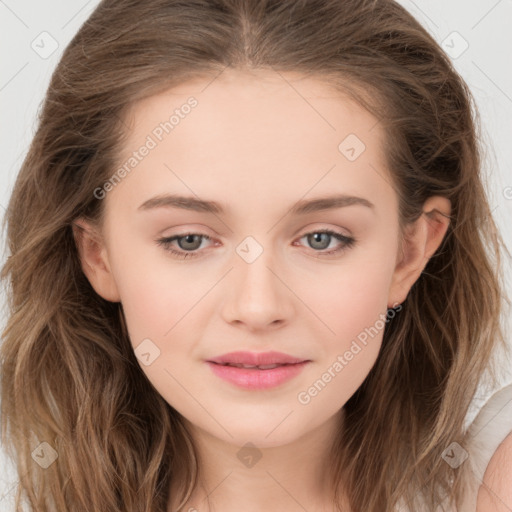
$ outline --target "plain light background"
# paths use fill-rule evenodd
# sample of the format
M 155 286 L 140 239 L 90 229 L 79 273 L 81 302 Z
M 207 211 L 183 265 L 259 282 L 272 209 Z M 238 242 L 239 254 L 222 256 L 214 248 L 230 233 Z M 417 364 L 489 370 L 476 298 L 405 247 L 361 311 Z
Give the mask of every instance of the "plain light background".
M 512 20 L 512 0 L 399 0 L 423 25 L 434 37 L 448 54 L 474 94 L 481 115 L 484 143 L 487 148 L 484 174 L 489 176 L 489 194 L 491 206 L 508 248 L 512 253 L 512 64 L 510 56 L 512 48 L 512 32 L 509 25 Z M 11 0 L 0 0 L 0 106 L 1 110 L 0 137 L 0 216 L 3 217 L 12 187 L 36 127 L 36 117 L 51 76 L 65 47 L 99 2 L 95 0 L 48 0 L 44 2 Z M 1 449 L 0 454 L 0 512 L 14 511 L 13 498 L 16 479 L 14 469 Z M 484 390 L 474 400 L 472 417 L 488 397 L 492 390 Z M 507 292 L 512 296 L 511 264 L 507 259 Z M 1 236 L 0 266 L 6 260 L 5 239 Z M 504 367 L 503 385 L 512 381 L 512 369 Z M 0 306 L 5 306 L 5 293 L 0 289 Z M 5 326 L 5 312 L 0 318 L 0 330 Z

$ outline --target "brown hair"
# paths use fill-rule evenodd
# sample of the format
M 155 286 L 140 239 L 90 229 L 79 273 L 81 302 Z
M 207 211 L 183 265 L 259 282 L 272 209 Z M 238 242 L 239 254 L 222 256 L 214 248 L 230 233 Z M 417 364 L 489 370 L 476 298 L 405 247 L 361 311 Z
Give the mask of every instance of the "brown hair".
M 113 175 L 127 130 L 122 117 L 134 102 L 196 77 L 214 77 L 228 67 L 239 69 L 264 68 L 316 77 L 348 94 L 377 117 L 386 136 L 386 158 L 399 198 L 401 228 L 420 217 L 425 199 L 441 194 L 452 202 L 451 224 L 445 239 L 402 305 L 403 309 L 386 327 L 380 356 L 361 387 L 346 404 L 346 420 L 333 451 L 333 486 L 343 481 L 353 511 L 388 511 L 402 499 L 414 510 L 419 499 L 432 511 L 446 493 L 458 502 L 464 490 L 464 465 L 454 471 L 440 455 L 454 441 L 464 446 L 466 413 L 484 372 L 492 366 L 492 352 L 504 339 L 500 320 L 504 297 L 500 288 L 500 247 L 504 247 L 491 215 L 484 188 L 476 111 L 470 91 L 438 44 L 404 8 L 390 0 L 103 0 L 68 45 L 51 79 L 35 135 L 16 182 L 6 215 L 9 256 L 0 276 L 8 281 L 9 316 L 2 345 L 1 410 L 4 443 L 12 448 L 19 474 L 17 505 L 23 492 L 35 511 L 166 511 L 170 481 L 177 490 L 176 502 L 185 503 L 199 476 L 196 451 L 183 419 L 148 382 L 133 353 L 120 304 L 106 301 L 95 293 L 81 269 L 71 223 L 80 216 L 101 225 L 104 203 L 92 193 Z M 45 440 L 59 456 L 46 470 L 35 464 L 30 453 Z

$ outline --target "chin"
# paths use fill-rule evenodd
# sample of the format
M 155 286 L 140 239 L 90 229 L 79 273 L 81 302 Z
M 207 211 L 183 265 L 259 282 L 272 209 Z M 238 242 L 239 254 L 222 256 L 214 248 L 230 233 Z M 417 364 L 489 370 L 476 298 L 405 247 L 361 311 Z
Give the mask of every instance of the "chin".
M 227 429 L 229 434 L 223 430 L 219 431 L 217 428 L 215 434 L 210 431 L 210 434 L 234 445 L 242 447 L 249 442 L 259 448 L 271 448 L 285 445 L 295 441 L 307 433 L 303 426 L 293 425 L 290 421 L 292 414 L 288 417 L 285 413 L 280 419 L 269 421 L 268 415 L 266 418 L 249 417 L 247 422 L 239 423 L 232 422 Z

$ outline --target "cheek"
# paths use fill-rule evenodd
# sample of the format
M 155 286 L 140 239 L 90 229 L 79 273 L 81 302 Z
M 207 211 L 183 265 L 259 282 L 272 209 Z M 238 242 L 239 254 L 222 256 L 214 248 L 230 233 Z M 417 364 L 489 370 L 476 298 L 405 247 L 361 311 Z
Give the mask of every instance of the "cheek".
M 381 326 L 379 321 L 382 314 L 386 315 L 389 293 L 394 265 L 392 255 L 382 254 L 378 260 L 358 256 L 353 261 L 344 263 L 336 272 L 331 272 L 328 279 L 320 279 L 310 282 L 308 289 L 302 293 L 307 293 L 308 302 L 325 324 L 336 334 L 331 337 L 340 345 L 348 343 L 362 332 L 376 325 Z
M 381 345 L 384 331 L 388 321 L 386 317 L 389 291 L 394 267 L 394 253 L 381 251 L 378 257 L 361 254 L 332 273 L 328 280 L 320 279 L 310 283 L 308 289 L 303 291 L 308 296 L 308 304 L 322 321 L 319 330 L 324 333 L 321 337 L 321 371 L 331 371 L 330 375 L 318 376 L 321 380 L 337 382 L 329 387 L 339 393 L 338 397 L 347 400 L 364 380 L 377 358 Z
M 122 282 L 120 292 L 130 341 L 142 371 L 161 396 L 170 404 L 179 408 L 186 403 L 189 397 L 179 383 L 188 381 L 183 376 L 194 371 L 194 360 L 191 356 L 197 341 L 201 339 L 198 326 L 191 320 L 200 309 L 199 302 L 206 289 L 196 282 L 194 287 L 190 286 L 190 274 L 174 271 L 170 273 L 168 268 L 160 264 L 133 266 L 135 258 L 123 262 L 125 272 L 118 274 Z
M 149 244 L 142 244 L 136 240 L 118 236 L 116 250 L 111 259 L 114 276 L 120 295 L 132 343 L 135 347 L 143 338 L 165 339 L 165 335 L 182 318 L 201 297 L 208 288 L 208 282 L 203 283 L 193 273 L 180 270 L 179 265 L 167 258 L 163 248 L 153 247 Z
M 362 273 L 352 272 L 332 280 L 332 287 L 328 293 L 320 293 L 320 290 L 310 290 L 309 297 L 316 306 L 322 320 L 330 329 L 321 327 L 325 333 L 321 338 L 317 338 L 321 343 L 318 347 L 320 355 L 314 370 L 297 395 L 297 401 L 311 416 L 326 417 L 333 414 L 343 406 L 357 390 L 366 378 L 378 357 L 387 320 L 387 293 L 390 280 L 389 272 L 367 268 Z

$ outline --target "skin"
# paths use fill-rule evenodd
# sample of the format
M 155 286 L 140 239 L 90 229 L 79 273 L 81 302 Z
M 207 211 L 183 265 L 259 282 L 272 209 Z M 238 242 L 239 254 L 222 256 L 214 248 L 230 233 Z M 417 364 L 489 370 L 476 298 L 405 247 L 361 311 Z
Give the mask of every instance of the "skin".
M 296 75 L 261 71 L 249 73 L 230 70 L 213 79 L 193 81 L 134 104 L 126 120 L 131 129 L 121 161 L 142 145 L 153 129 L 193 94 L 199 104 L 105 198 L 106 217 L 101 231 L 82 219 L 76 223 L 86 231 L 77 237 L 83 270 L 97 293 L 108 300 L 122 302 L 133 349 L 148 337 L 161 353 L 143 371 L 163 398 L 183 415 L 200 450 L 203 481 L 183 510 L 207 510 L 206 494 L 215 510 L 226 512 L 237 510 L 332 511 L 332 496 L 326 486 L 332 439 L 343 417 L 343 406 L 359 387 L 377 359 L 382 340 L 383 327 L 362 348 L 308 404 L 298 402 L 298 394 L 310 388 L 365 329 L 376 326 L 389 307 L 400 305 L 445 236 L 451 204 L 443 197 L 432 197 L 424 204 L 424 215 L 407 229 L 405 241 L 399 238 L 398 199 L 382 154 L 383 134 L 376 119 L 361 107 L 319 82 Z M 235 350 L 261 352 L 276 350 L 311 361 L 300 375 L 276 388 L 257 391 L 241 389 L 215 376 L 204 360 Z M 145 200 L 162 193 L 181 194 L 220 202 L 227 211 L 217 214 L 165 207 L 146 211 L 136 211 Z M 297 215 L 289 214 L 295 202 L 335 194 L 351 194 L 372 201 L 374 208 L 357 205 Z M 198 257 L 179 260 L 154 240 L 190 232 L 212 237 L 196 242 Z M 328 257 L 324 252 L 343 246 L 335 237 L 316 240 L 304 235 L 328 229 L 356 238 L 356 244 Z M 337 147 L 351 132 L 367 146 L 357 159 L 350 162 Z M 248 235 L 254 238 L 264 251 L 250 264 L 235 251 Z M 250 441 L 261 458 L 249 468 L 236 455 Z M 179 251 L 178 239 L 171 246 Z
M 477 502 L 477 512 L 510 512 L 512 508 L 512 434 L 511 432 L 499 446 L 489 463 L 484 474 L 483 483 L 480 487 Z

